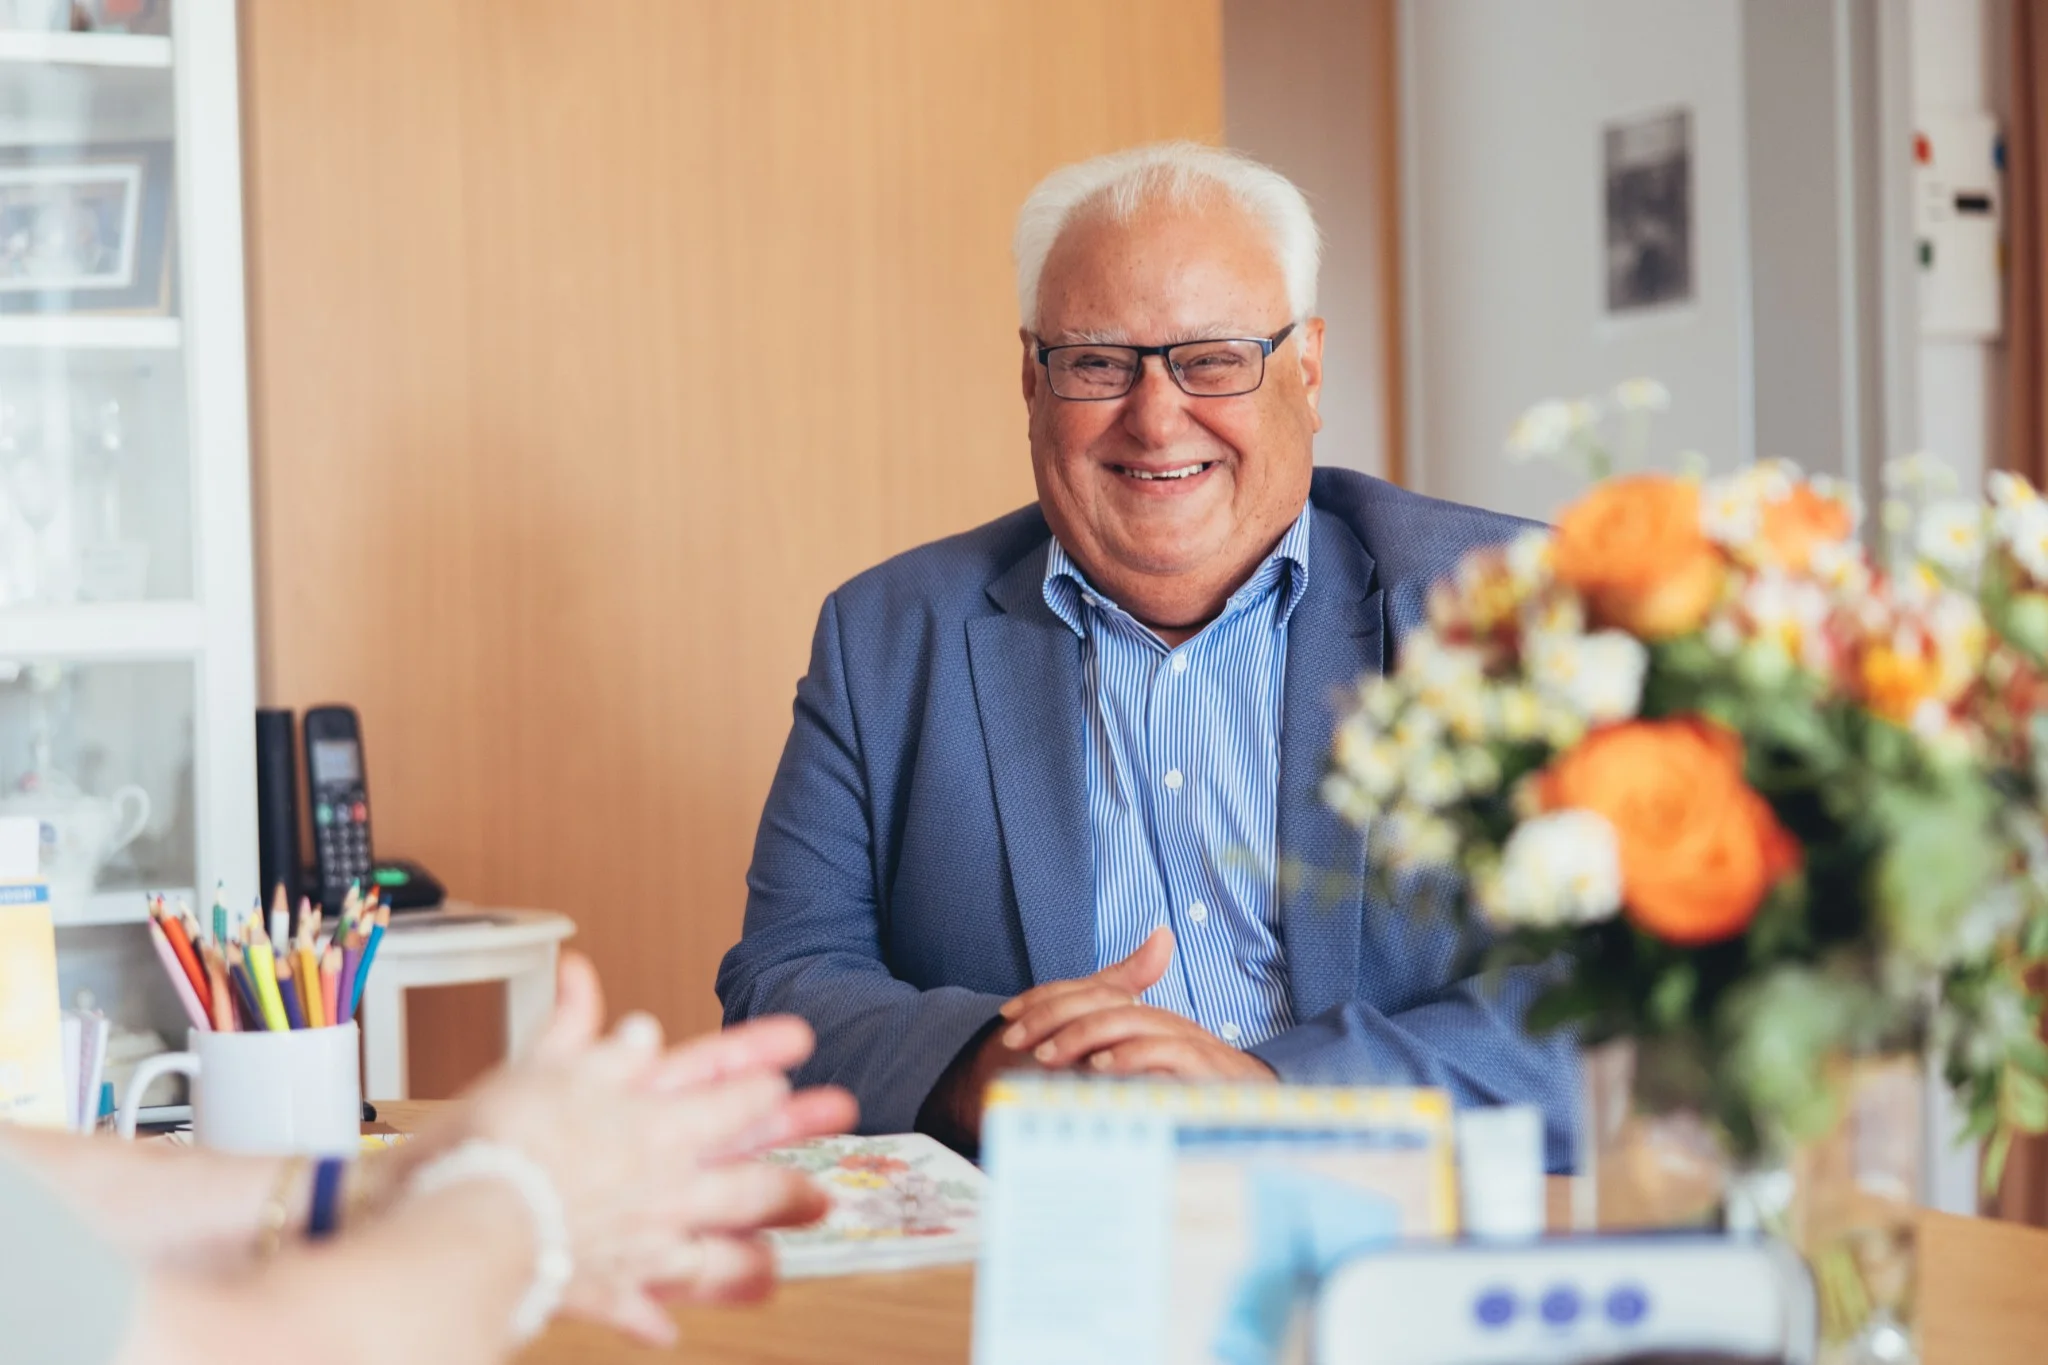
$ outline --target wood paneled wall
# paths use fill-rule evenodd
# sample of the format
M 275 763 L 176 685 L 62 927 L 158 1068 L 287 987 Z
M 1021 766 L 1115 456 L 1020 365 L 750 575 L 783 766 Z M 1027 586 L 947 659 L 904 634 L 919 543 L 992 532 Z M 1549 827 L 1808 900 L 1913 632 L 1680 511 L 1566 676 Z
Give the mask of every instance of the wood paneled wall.
M 1069 159 L 1168 135 L 1215 139 L 1221 126 L 1220 0 L 723 0 L 255 0 L 244 7 L 243 50 L 262 695 L 277 706 L 346 699 L 362 711 L 381 851 L 418 856 L 465 898 L 571 912 L 619 1007 L 649 1007 L 674 1030 L 714 1024 L 713 971 L 740 926 L 744 867 L 822 594 L 886 555 L 1030 501 L 1007 242 L 1012 212 L 1035 178 Z M 490 1056 L 498 1040 L 483 1011 L 445 1003 L 415 1012 L 415 1093 L 444 1091 Z

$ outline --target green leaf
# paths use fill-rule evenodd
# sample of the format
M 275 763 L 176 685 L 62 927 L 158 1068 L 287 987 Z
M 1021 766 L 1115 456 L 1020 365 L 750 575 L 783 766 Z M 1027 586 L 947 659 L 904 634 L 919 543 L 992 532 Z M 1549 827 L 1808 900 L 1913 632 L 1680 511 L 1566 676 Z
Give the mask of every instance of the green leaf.
M 2037 911 L 2028 918 L 2023 929 L 2021 949 L 2024 956 L 2030 959 L 2048 958 L 2048 915 Z
M 1750 962 L 1759 965 L 1799 953 L 1810 945 L 1811 939 L 1807 918 L 1810 891 L 1803 871 L 1783 879 L 1771 888 L 1757 913 L 1745 938 Z
M 1663 1029 L 1675 1029 L 1687 1020 L 1697 991 L 1699 976 L 1698 969 L 1691 960 L 1681 960 L 1666 969 L 1657 979 L 1648 999 L 1648 1012 L 1652 1021 Z
M 2004 1111 L 2012 1126 L 2020 1131 L 2035 1133 L 2048 1129 L 2048 1085 L 2038 1076 L 2015 1068 L 2006 1073 L 2003 1087 Z
M 1567 980 L 1551 988 L 1532 1003 L 1525 1016 L 1524 1027 L 1528 1032 L 1538 1035 L 1546 1034 L 1566 1025 L 1593 1017 L 1600 1009 L 1600 996 L 1591 988 L 1578 980 Z
M 1987 1199 L 1996 1195 L 2009 1154 L 2013 1134 L 2010 1129 L 2000 1129 L 1992 1138 L 1987 1148 L 1982 1162 L 1980 1192 Z

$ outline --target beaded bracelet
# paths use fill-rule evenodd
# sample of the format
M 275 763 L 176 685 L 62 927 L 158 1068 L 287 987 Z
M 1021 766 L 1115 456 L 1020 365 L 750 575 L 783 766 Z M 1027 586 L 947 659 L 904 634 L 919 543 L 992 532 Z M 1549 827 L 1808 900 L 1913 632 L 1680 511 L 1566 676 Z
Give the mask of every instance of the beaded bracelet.
M 513 1147 L 472 1139 L 427 1164 L 412 1177 L 410 1188 L 415 1194 L 427 1194 L 466 1180 L 501 1179 L 520 1195 L 534 1224 L 536 1255 L 533 1279 L 513 1313 L 510 1326 L 515 1342 L 522 1343 L 541 1332 L 560 1304 L 574 1273 L 565 1208 L 550 1175 L 537 1163 Z

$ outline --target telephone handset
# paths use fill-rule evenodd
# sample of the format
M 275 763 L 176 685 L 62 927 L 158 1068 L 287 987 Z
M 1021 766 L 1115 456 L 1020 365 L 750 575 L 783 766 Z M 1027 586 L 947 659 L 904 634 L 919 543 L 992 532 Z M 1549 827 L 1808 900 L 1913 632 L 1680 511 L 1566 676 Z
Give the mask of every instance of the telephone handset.
M 377 861 L 374 852 L 365 759 L 359 718 L 353 708 L 343 705 L 322 705 L 306 711 L 302 724 L 314 858 L 313 884 L 320 902 L 330 915 L 339 911 L 350 884 L 382 887 L 385 900 L 397 911 L 437 904 L 444 898 L 440 884 L 418 864 L 400 860 Z

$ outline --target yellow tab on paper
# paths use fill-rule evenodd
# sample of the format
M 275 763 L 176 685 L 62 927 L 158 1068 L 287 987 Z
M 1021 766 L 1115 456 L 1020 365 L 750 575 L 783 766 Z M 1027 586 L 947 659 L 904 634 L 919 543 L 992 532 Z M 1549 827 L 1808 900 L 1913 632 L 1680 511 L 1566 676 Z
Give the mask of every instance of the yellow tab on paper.
M 55 1128 L 67 1127 L 68 1109 L 64 1095 L 61 1050 L 61 1014 L 53 926 L 48 903 L 0 904 L 0 1121 Z

